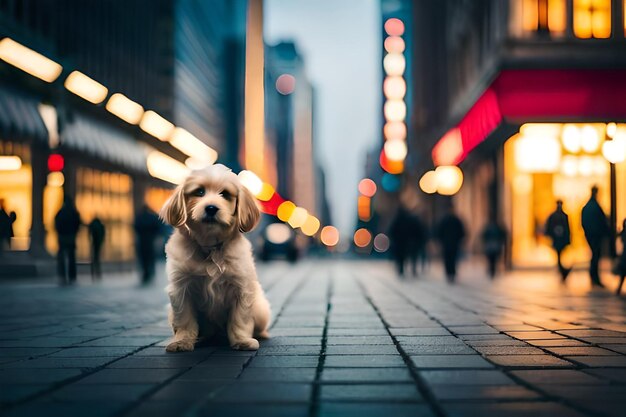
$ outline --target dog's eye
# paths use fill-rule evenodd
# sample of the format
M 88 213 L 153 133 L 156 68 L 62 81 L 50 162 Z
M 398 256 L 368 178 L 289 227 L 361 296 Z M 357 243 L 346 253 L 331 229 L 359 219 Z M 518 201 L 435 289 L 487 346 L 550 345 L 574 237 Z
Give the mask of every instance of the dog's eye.
M 197 189 L 196 188 L 193 192 L 192 190 L 192 195 L 195 196 L 201 197 L 205 195 L 205 189 L 201 187 Z
M 226 199 L 230 199 L 231 198 L 231 194 L 227 191 L 224 190 L 219 193 L 220 196 Z

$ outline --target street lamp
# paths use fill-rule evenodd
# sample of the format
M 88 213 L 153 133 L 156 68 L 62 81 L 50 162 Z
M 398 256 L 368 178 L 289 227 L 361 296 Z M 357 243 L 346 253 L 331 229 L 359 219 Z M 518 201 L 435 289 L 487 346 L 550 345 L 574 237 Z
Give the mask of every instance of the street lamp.
M 610 247 L 610 256 L 616 257 L 617 213 L 617 207 L 616 172 L 615 164 L 623 162 L 626 158 L 626 132 L 618 128 L 611 122 L 607 127 L 605 135 L 605 141 L 602 147 L 602 151 L 603 155 L 610 165 Z

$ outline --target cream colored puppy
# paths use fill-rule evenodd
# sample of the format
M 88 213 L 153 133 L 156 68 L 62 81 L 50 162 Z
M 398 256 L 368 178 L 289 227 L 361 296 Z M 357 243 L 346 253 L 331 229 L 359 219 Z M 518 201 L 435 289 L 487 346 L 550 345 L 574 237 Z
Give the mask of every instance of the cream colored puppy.
M 169 284 L 166 289 L 170 298 L 169 320 L 175 334 L 166 348 L 167 352 L 182 351 L 192 351 L 199 335 L 209 336 L 218 329 L 225 329 L 232 349 L 255 350 L 259 348 L 259 343 L 255 338 L 267 338 L 271 312 L 269 304 L 257 279 L 250 242 L 242 235 L 255 227 L 260 217 L 260 212 L 251 193 L 239 181 L 237 175 L 223 165 L 218 164 L 199 170 L 193 171 L 175 191 L 162 208 L 160 215 L 164 221 L 176 228 L 165 248 L 167 256 L 166 268 Z

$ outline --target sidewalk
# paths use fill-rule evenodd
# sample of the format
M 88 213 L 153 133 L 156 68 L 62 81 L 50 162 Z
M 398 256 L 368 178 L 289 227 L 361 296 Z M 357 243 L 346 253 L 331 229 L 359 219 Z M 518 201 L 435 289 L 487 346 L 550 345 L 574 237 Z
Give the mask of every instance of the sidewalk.
M 274 263 L 259 266 L 259 273 L 273 308 L 272 339 L 261 343 L 259 352 L 236 352 L 225 346 L 199 347 L 192 353 L 166 354 L 163 347 L 170 332 L 166 322 L 162 275 L 155 287 L 141 288 L 127 281 L 63 288 L 45 284 L 1 285 L 0 400 L 6 416 L 160 416 L 371 416 L 626 416 L 626 303 L 606 290 L 588 292 L 582 287 L 585 275 L 573 276 L 568 288 L 559 287 L 558 278 L 539 273 L 512 274 L 491 283 L 465 268 L 457 285 L 447 285 L 434 269 L 432 276 L 398 281 L 389 265 L 382 262 L 315 261 L 296 264 Z

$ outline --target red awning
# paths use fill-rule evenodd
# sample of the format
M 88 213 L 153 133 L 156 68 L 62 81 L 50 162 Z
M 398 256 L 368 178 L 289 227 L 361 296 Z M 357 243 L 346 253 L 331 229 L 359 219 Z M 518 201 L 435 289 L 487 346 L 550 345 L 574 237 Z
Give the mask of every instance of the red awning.
M 457 165 L 479 144 L 483 141 L 503 122 L 518 124 L 529 122 L 561 122 L 566 120 L 613 121 L 626 119 L 626 70 L 503 70 L 485 91 L 457 125 L 446 133 L 433 148 L 432 157 L 435 165 Z

